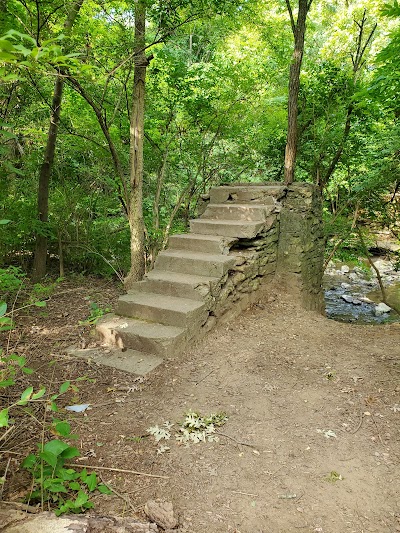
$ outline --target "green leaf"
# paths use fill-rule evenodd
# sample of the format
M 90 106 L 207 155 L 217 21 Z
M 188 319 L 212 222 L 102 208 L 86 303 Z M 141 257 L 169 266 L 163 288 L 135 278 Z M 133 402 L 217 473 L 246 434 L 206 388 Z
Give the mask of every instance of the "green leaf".
M 16 354 L 12 354 L 9 358 L 9 360 L 15 361 L 17 363 L 20 368 L 25 365 L 26 361 L 26 358 L 22 356 L 17 356 Z
M 47 452 L 51 453 L 58 457 L 60 455 L 64 452 L 69 448 L 68 444 L 62 441 L 55 439 L 54 440 L 47 442 L 44 447 L 44 451 Z
M 0 316 L 2 316 L 6 313 L 7 309 L 7 304 L 5 302 L 1 302 L 0 305 Z M 3 223 L 7 222 L 5 221 L 1 221 L 0 219 L 0 224 Z
M 68 448 L 63 451 L 60 455 L 63 459 L 70 459 L 74 457 L 78 457 L 80 454 L 79 450 L 75 447 L 72 447 L 68 446 Z
M 0 412 L 0 427 L 7 427 L 9 423 L 9 412 L 8 408 L 6 408 L 1 411 Z
M 0 219 L 0 225 L 5 225 L 11 222 L 11 220 L 4 219 Z
M 43 397 L 46 391 L 46 388 L 44 387 L 42 387 L 38 392 L 32 395 L 32 400 L 35 400 L 40 398 Z
M 109 495 L 113 493 L 111 489 L 110 489 L 105 485 L 103 484 L 99 484 L 97 488 L 99 492 L 103 494 L 107 494 Z
M 71 427 L 69 423 L 64 421 L 63 421 L 56 423 L 54 426 L 54 428 L 58 435 L 63 436 L 61 437 L 66 437 L 70 435 Z
M 59 390 L 59 394 L 63 394 L 64 393 L 69 389 L 70 385 L 70 381 L 66 381 L 61 385 Z
M 19 402 L 18 401 L 18 405 L 26 405 L 26 404 L 30 399 L 33 392 L 33 388 L 34 387 L 30 386 L 21 394 L 21 398 Z
M 58 407 L 55 401 L 52 401 L 50 405 L 51 410 L 54 412 L 58 412 Z
M 78 478 L 80 474 L 73 469 L 60 468 L 58 472 L 59 477 L 63 479 L 65 481 L 72 481 Z
M 58 492 L 67 493 L 68 491 L 66 487 L 61 483 L 54 483 L 48 487 L 47 490 L 50 492 Z
M 14 61 L 16 60 L 16 56 L 14 54 L 2 51 L 0 51 L 0 60 L 6 62 Z
M 33 304 L 37 307 L 45 307 L 47 305 L 46 302 L 47 301 L 37 301 Z
M 34 370 L 28 367 L 22 367 L 21 370 L 24 374 L 29 375 L 33 374 L 34 372 Z
M 69 487 L 72 491 L 73 490 L 77 491 L 81 489 L 81 487 L 79 483 L 75 481 L 73 481 L 69 483 Z
M 15 381 L 13 379 L 9 378 L 8 379 L 0 382 L 0 387 L 6 387 L 11 386 L 15 384 Z
M 37 462 L 37 457 L 33 454 L 31 454 L 27 456 L 22 463 L 22 467 L 24 468 L 31 469 L 35 466 Z
M 89 476 L 87 477 L 86 481 L 89 491 L 94 491 L 97 485 L 97 477 L 95 472 L 94 472 Z
M 54 468 L 57 466 L 57 456 L 54 454 L 48 451 L 44 451 L 39 453 L 40 458 L 45 462 Z
M 79 491 L 77 497 L 75 501 L 75 506 L 77 507 L 81 507 L 86 503 L 88 502 L 88 496 L 85 492 L 81 491 Z
M 85 503 L 85 505 L 84 503 L 82 507 L 85 509 L 89 509 L 94 507 L 94 503 L 89 501 Z
M 14 48 L 13 44 L 9 41 L 5 39 L 0 39 L 0 49 L 3 50 L 11 52 Z

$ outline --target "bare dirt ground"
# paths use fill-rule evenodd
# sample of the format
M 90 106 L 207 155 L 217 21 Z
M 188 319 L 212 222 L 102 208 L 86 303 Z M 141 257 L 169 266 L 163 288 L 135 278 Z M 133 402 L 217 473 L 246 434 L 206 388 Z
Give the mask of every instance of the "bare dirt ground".
M 164 477 L 160 478 L 102 470 L 102 477 L 116 492 L 113 496 L 96 496 L 96 512 L 143 516 L 143 504 L 150 499 L 159 498 L 172 502 L 180 523 L 180 531 L 193 533 L 390 532 L 400 532 L 400 483 L 399 479 L 400 437 L 400 325 L 364 326 L 341 324 L 298 308 L 286 297 L 260 296 L 260 302 L 231 323 L 219 326 L 189 352 L 167 361 L 138 384 L 134 376 L 86 361 L 68 358 L 63 355 L 65 348 L 74 343 L 83 346 L 94 342 L 90 329 L 77 323 L 89 315 L 88 296 L 100 306 L 112 306 L 119 292 L 111 282 L 84 280 L 62 283 L 49 299 L 46 310 L 37 308 L 18 318 L 18 327 L 2 345 L 9 344 L 9 349 L 27 357 L 37 372 L 28 378 L 56 390 L 63 381 L 88 376 L 95 381 L 79 383 L 79 393 L 69 393 L 60 400 L 61 407 L 73 403 L 91 403 L 91 409 L 81 414 L 61 414 L 72 420 L 75 433 L 79 433 L 80 464 L 132 470 Z M 32 417 L 29 422 L 16 416 L 15 428 L 1 444 L 1 473 L 10 457 L 11 462 L 3 490 L 3 500 L 20 500 L 28 491 L 29 480 L 19 467 L 20 457 L 34 448 L 43 426 Z M 225 411 L 229 420 L 219 429 L 219 441 L 195 444 L 185 447 L 174 440 L 174 430 L 190 409 L 205 415 Z M 171 429 L 172 437 L 157 444 L 147 429 L 167 421 L 177 424 Z M 161 445 L 169 446 L 168 452 L 156 453 Z

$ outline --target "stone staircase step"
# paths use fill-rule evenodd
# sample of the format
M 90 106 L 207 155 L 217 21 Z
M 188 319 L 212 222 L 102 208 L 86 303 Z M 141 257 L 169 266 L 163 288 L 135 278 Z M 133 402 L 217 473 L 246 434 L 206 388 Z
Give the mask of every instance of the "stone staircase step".
M 143 281 L 135 283 L 132 290 L 139 292 L 149 292 L 168 295 L 170 296 L 188 298 L 194 300 L 205 301 L 213 288 L 218 282 L 220 278 L 214 277 L 199 276 L 168 271 L 157 270 L 153 270 L 146 275 Z
M 160 252 L 155 263 L 155 270 L 161 270 L 212 277 L 222 277 L 235 263 L 234 258 L 220 254 L 221 255 L 196 252 L 189 252 L 182 250 L 169 250 Z
M 205 303 L 190 299 L 176 297 L 153 293 L 141 292 L 132 292 L 120 297 L 117 304 L 116 314 L 145 321 L 149 321 L 169 326 L 184 327 L 193 329 L 204 323 L 208 317 L 208 313 Z
M 190 221 L 191 232 L 201 234 L 220 235 L 229 237 L 244 238 L 250 239 L 256 237 L 263 227 L 266 222 L 224 220 L 200 219 L 195 219 Z
M 146 321 L 108 314 L 103 317 L 98 321 L 96 329 L 102 343 L 114 347 L 121 349 L 132 349 L 147 353 L 154 354 L 158 356 L 171 356 L 185 345 L 186 335 L 185 329 L 181 327 L 167 326 L 163 324 Z
M 286 188 L 283 184 L 269 185 L 262 184 L 258 185 L 246 185 L 240 186 L 226 186 L 212 187 L 210 191 L 210 203 L 215 204 L 228 202 L 231 203 L 246 203 L 248 202 L 274 205 L 275 201 L 274 199 L 281 199 L 285 194 Z
M 67 350 L 68 354 L 85 359 L 89 359 L 95 362 L 109 367 L 114 368 L 140 376 L 144 376 L 153 370 L 163 362 L 163 358 L 156 354 L 144 353 L 136 350 L 128 349 L 123 351 L 117 348 L 98 348 L 80 349 L 72 347 Z
M 263 221 L 274 211 L 275 207 L 274 205 L 253 204 L 237 204 L 239 203 L 230 204 L 224 203 L 226 204 L 209 204 L 200 219 L 231 220 L 240 221 L 244 220 L 251 221 Z
M 173 235 L 169 237 L 168 249 L 177 249 L 198 252 L 228 255 L 230 248 L 237 239 L 213 235 L 189 234 L 179 234 L 177 235 Z

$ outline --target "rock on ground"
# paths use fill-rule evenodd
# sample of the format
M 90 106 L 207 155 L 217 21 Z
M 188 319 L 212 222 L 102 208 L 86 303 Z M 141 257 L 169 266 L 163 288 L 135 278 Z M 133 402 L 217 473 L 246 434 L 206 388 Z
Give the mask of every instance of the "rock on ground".
M 132 518 L 75 516 L 69 516 L 57 517 L 52 513 L 47 512 L 33 515 L 19 510 L 10 509 L 8 506 L 0 506 L 0 532 L 5 533 L 118 533 L 154 533 L 158 531 L 157 526 L 154 524 L 140 522 Z
M 145 505 L 144 511 L 149 519 L 154 522 L 158 525 L 165 530 L 170 529 L 174 529 L 178 524 L 176 519 L 174 515 L 173 507 L 172 503 L 168 502 L 164 502 L 159 500 L 149 500 Z

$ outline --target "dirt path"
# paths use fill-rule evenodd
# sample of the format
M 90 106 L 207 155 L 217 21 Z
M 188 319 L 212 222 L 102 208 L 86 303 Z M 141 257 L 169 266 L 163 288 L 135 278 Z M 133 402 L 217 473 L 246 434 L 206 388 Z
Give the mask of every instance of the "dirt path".
M 400 326 L 359 326 L 340 324 L 302 310 L 280 298 L 253 307 L 232 323 L 218 327 L 190 352 L 167 362 L 138 384 L 132 376 L 90 363 L 58 360 L 57 382 L 85 374 L 96 379 L 95 383 L 82 385 L 76 401 L 94 403 L 93 409 L 74 417 L 82 454 L 88 457 L 80 463 L 141 471 L 169 477 L 162 479 L 106 471 L 103 477 L 121 496 L 102 497 L 96 501 L 98 512 L 130 513 L 133 506 L 139 513 L 147 500 L 158 497 L 172 502 L 181 522 L 181 530 L 193 533 L 285 533 L 303 531 L 331 533 L 348 532 L 400 532 L 400 483 L 398 478 L 400 430 Z M 173 438 L 156 444 L 147 434 L 147 428 L 167 422 L 179 424 L 190 409 L 205 415 L 224 411 L 229 419 L 218 431 L 222 433 L 218 441 L 181 446 Z M 20 490 L 17 471 L 7 497 L 14 498 Z M 74 310 L 82 302 L 84 291 L 75 295 Z M 160 444 L 169 446 L 170 450 L 157 455 Z M 53 337 L 46 350 L 54 354 Z M 41 364 L 42 381 L 46 374 Z

